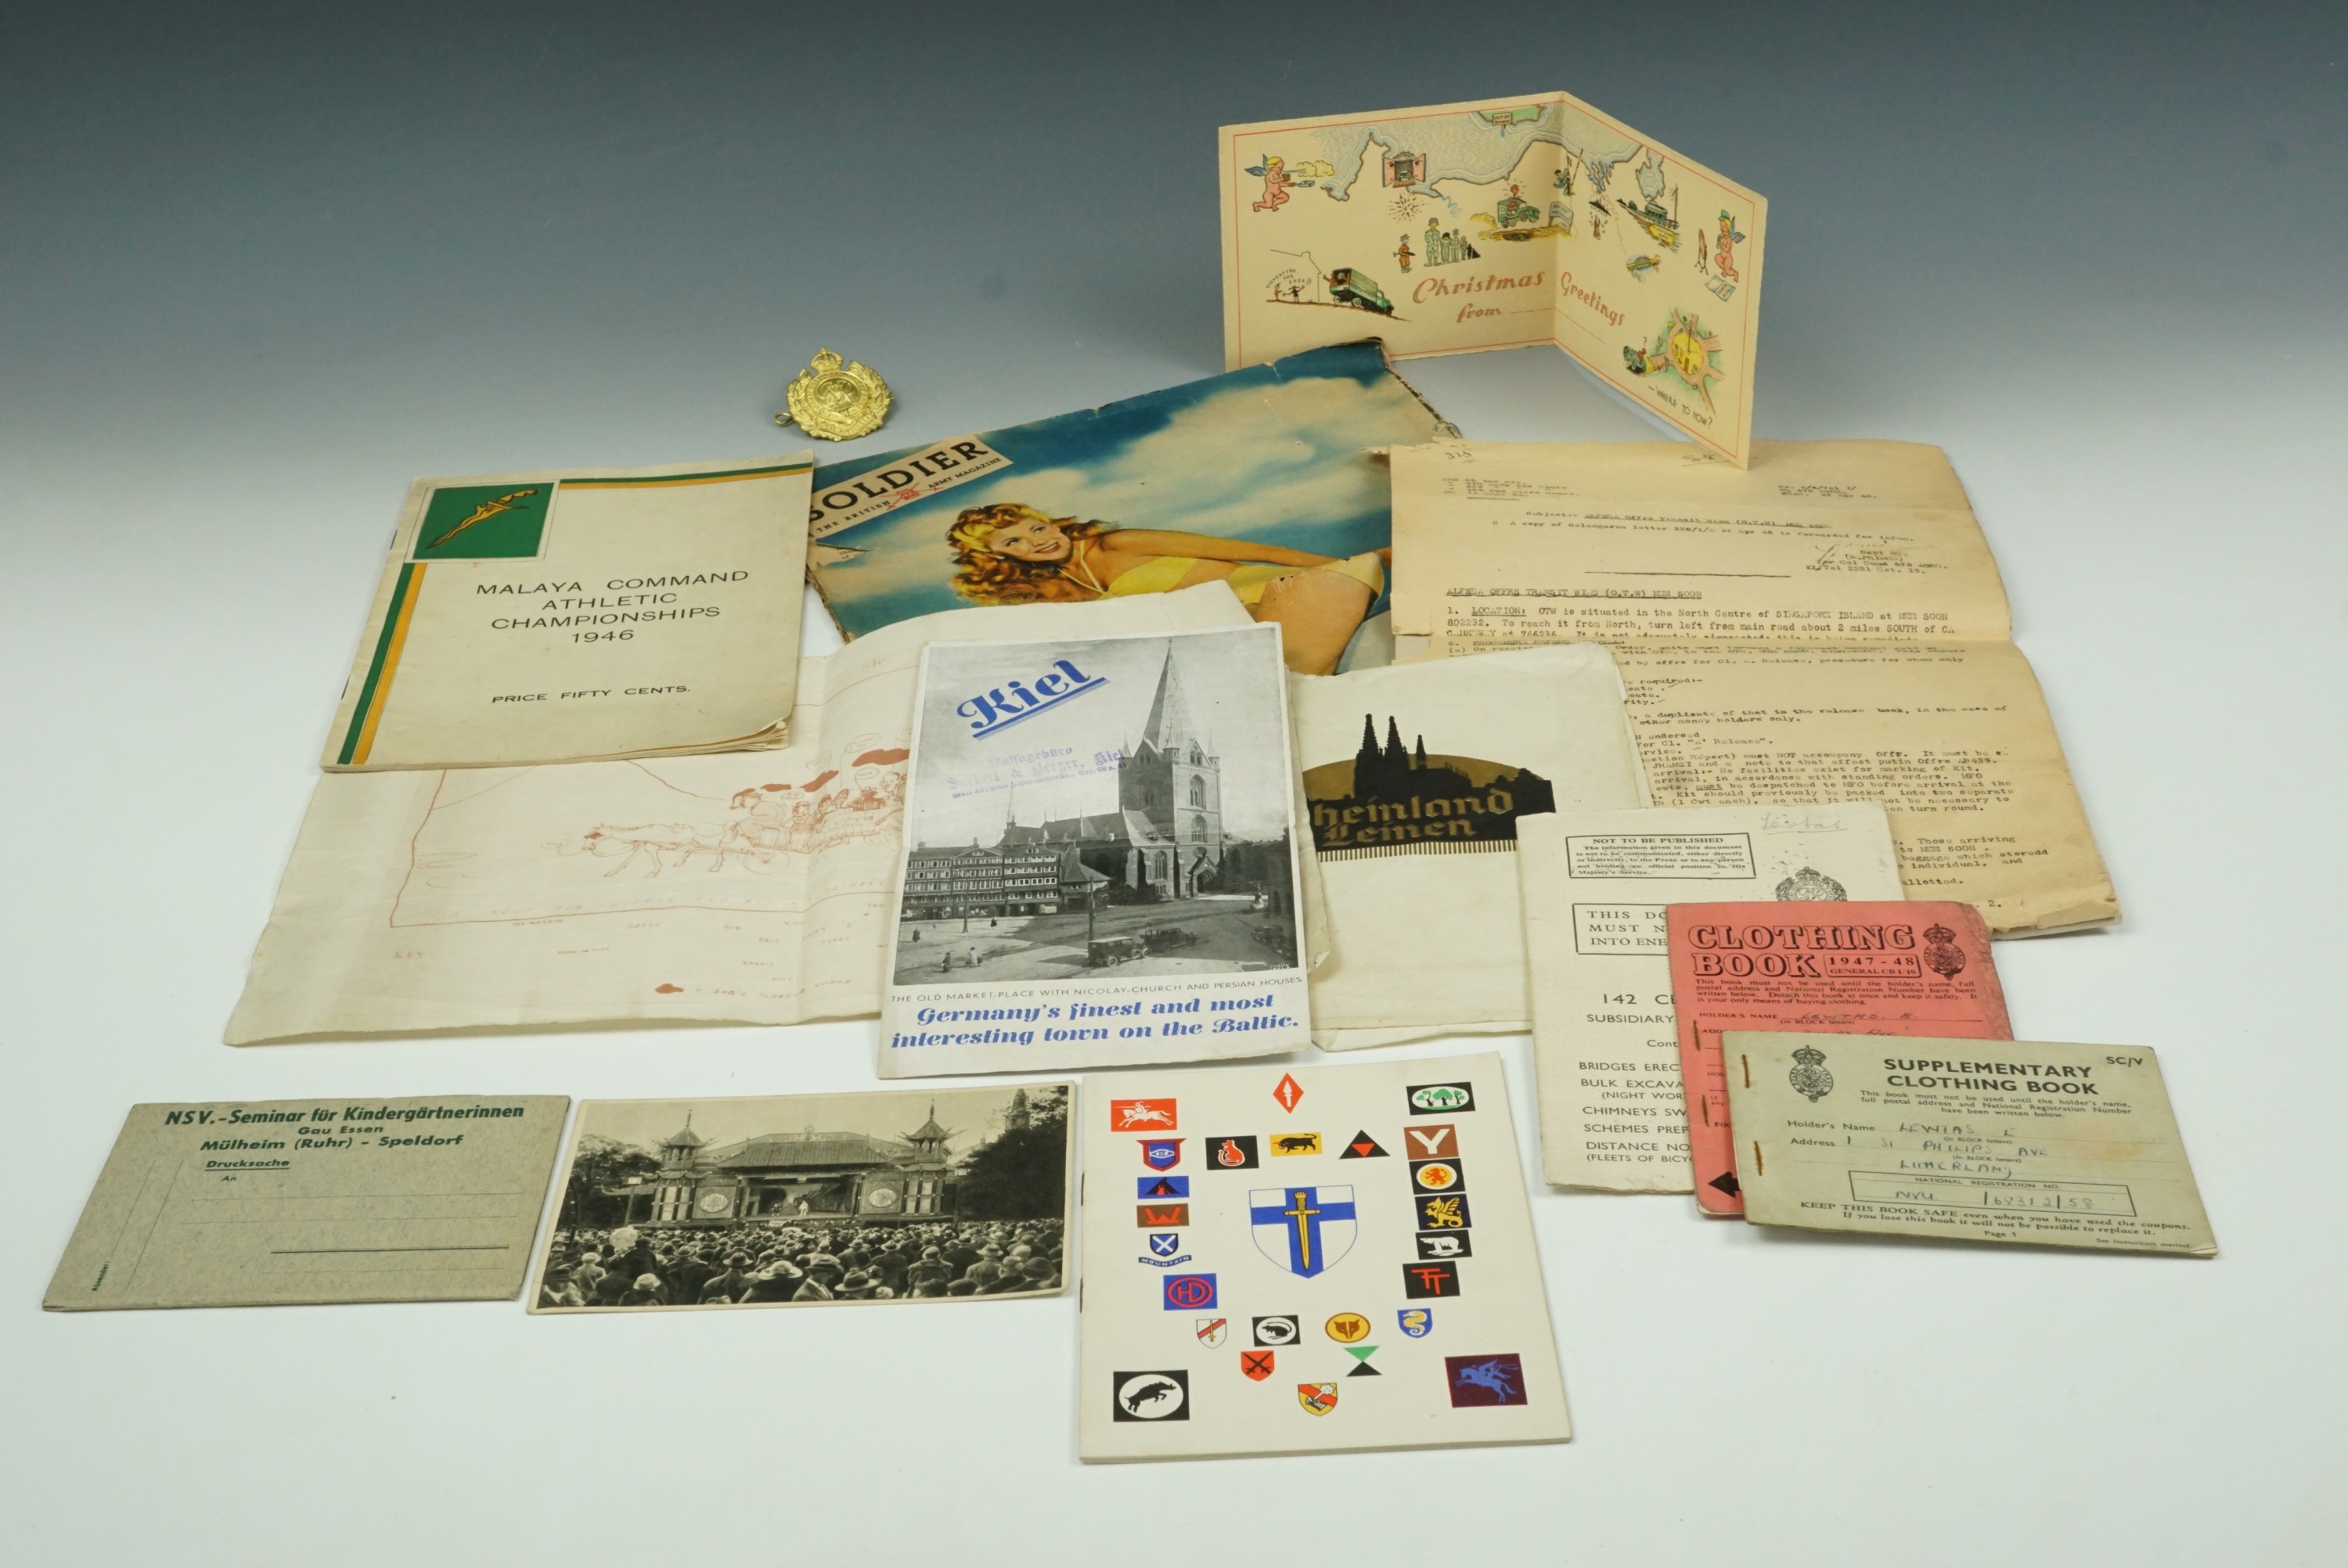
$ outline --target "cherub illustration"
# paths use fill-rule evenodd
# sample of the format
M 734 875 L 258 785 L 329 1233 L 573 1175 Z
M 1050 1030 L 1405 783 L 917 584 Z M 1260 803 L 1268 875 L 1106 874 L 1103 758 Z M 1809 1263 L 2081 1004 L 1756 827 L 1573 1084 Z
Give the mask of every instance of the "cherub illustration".
M 959 595 L 980 604 L 1086 600 L 1173 590 L 1212 580 L 1227 581 L 1257 620 L 1280 624 L 1288 665 L 1302 673 L 1330 673 L 1385 584 L 1383 550 L 1341 559 L 1279 547 L 1185 531 L 1120 528 L 1107 523 L 1052 517 L 1030 506 L 1008 501 L 963 510 L 947 531 L 957 566 L 951 585 Z
M 1289 190 L 1291 177 L 1282 158 L 1275 155 L 1267 155 L 1260 165 L 1247 170 L 1249 174 L 1261 176 L 1264 181 L 1262 198 L 1254 203 L 1251 210 L 1257 211 L 1276 210 L 1290 200 Z

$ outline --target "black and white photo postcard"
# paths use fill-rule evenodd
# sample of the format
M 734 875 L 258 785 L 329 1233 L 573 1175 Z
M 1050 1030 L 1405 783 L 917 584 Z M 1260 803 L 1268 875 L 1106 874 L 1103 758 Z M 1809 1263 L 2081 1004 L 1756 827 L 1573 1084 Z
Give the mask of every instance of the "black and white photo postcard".
M 530 1310 L 539 1313 L 891 1303 L 1056 1294 L 1063 1290 L 1071 1209 L 1073 1084 L 1029 1083 L 922 1091 L 582 1102 L 573 1127 L 554 1220 L 539 1252 Z
M 1076 1068 L 1283 1053 L 1309 1043 L 1285 681 L 1278 628 L 1251 628 L 1018 643 L 934 643 L 926 652 L 910 768 L 905 850 L 877 1065 L 881 1077 Z

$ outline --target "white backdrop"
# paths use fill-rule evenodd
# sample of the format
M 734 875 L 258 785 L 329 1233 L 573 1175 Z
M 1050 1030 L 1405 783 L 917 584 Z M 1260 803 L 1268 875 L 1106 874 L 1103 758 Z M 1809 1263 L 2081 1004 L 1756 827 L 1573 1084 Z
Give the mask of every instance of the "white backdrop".
M 386 15 L 345 46 L 288 11 L 235 35 L 11 35 L 14 127 L 0 197 L 0 1059 L 8 1138 L 8 1245 L 0 1248 L 0 1555 L 23 1563 L 1285 1564 L 2338 1562 L 2347 1276 L 2335 1194 L 2348 1069 L 2339 1019 L 2348 558 L 2337 456 L 2348 419 L 2337 228 L 2336 57 L 2275 37 L 2255 57 L 2196 23 L 2123 36 L 2035 12 L 2019 32 L 1963 20 L 1879 50 L 1875 11 L 1795 27 L 1772 8 L 1624 70 L 1578 55 L 1580 12 L 1467 16 L 1437 70 L 1426 37 L 1267 17 L 1126 29 L 1103 77 L 1093 12 L 1025 38 L 1038 64 L 880 17 L 840 20 L 800 72 L 705 27 L 685 60 L 646 21 L 639 56 L 574 19 L 494 25 L 466 7 L 438 34 Z M 821 342 L 877 365 L 900 393 L 889 430 L 850 454 L 1053 414 L 1213 369 L 1212 125 L 1230 119 L 1457 98 L 1515 85 L 1563 81 L 1774 197 L 1757 435 L 1930 440 L 1947 446 L 1989 533 L 2126 913 L 2116 931 L 1999 945 L 2011 1015 L 2024 1038 L 2157 1047 L 2222 1252 L 2214 1262 L 1803 1236 L 1700 1220 L 1687 1201 L 1535 1191 L 1533 1211 L 1578 1438 L 1564 1446 L 1086 1469 L 1075 1461 L 1076 1297 L 936 1308 L 530 1318 L 515 1304 L 47 1315 L 37 1300 L 131 1102 L 474 1092 L 695 1097 L 870 1087 L 874 1024 L 347 1041 L 233 1050 L 218 1042 L 289 845 L 402 487 L 415 474 L 728 457 L 774 449 L 780 384 Z M 1650 428 L 1547 348 L 1406 365 L 1436 408 L 1482 439 L 1653 439 Z M 2147 182 L 2215 170 L 2291 184 L 2294 237 L 2255 258 L 2194 216 L 2239 205 Z M 888 166 L 814 159 L 756 116 L 775 104 L 895 148 Z M 847 64 L 899 73 L 908 119 L 830 95 Z M 834 222 L 860 210 L 899 225 L 904 245 L 863 248 Z M 1527 1042 L 1506 1040 L 1519 1130 L 1534 1125 Z M 2179 83 L 2206 132 L 2141 109 Z M 2006 173 L 2061 149 L 2045 183 L 2013 196 Z M 446 94 L 421 85 L 447 55 L 480 66 Z

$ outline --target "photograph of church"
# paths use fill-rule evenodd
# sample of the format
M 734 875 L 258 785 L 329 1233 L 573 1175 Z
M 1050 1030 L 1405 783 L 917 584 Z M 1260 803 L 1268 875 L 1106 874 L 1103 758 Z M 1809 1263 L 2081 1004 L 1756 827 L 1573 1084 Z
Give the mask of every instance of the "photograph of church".
M 1043 978 L 1067 968 L 1098 968 L 1105 938 L 1118 954 L 1188 968 L 1283 967 L 1294 945 L 1275 933 L 1295 918 L 1277 671 L 1251 671 L 1223 632 L 1180 637 L 1103 640 L 1062 671 L 1035 654 L 970 646 L 956 652 L 1050 671 L 1033 682 L 982 681 L 976 706 L 960 681 L 929 693 L 909 815 L 897 978 L 906 982 L 976 968 L 980 978 Z M 1059 712 L 1038 714 L 1021 744 L 972 730 L 1009 727 L 994 715 L 994 693 L 1014 704 L 1025 692 Z

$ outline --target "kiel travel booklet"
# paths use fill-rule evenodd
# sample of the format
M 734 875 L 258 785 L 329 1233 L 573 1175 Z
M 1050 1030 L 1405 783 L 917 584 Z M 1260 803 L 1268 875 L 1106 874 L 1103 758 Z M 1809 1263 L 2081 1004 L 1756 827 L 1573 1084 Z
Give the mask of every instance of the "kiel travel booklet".
M 907 621 L 801 666 L 790 745 L 778 751 L 519 768 L 389 772 L 325 776 L 317 784 L 226 1037 L 236 1045 L 315 1035 L 627 1021 L 780 1023 L 877 1013 L 901 850 L 907 761 L 922 651 L 930 641 L 1170 630 L 1251 625 L 1227 587 L 1211 583 L 1191 590 L 1094 604 L 1048 604 L 953 611 Z
M 1720 1037 L 1728 1030 L 1833 1030 L 1857 1034 L 2011 1040 L 2012 1029 L 1991 956 L 1989 934 L 1978 912 L 1967 905 L 1913 901 L 1858 902 L 1677 903 L 1666 907 L 1672 995 L 1675 1011 L 1694 1194 L 1704 1213 L 1728 1216 L 1742 1213 Z
M 1059 1293 L 1072 1194 L 1074 1084 L 1060 1082 L 908 1092 L 582 1102 L 575 1123 L 553 1223 L 539 1253 L 531 1312 L 552 1313 L 907 1302 Z
M 1231 369 L 1375 331 L 1402 357 L 1550 343 L 1650 414 L 1740 466 L 1747 459 L 1766 201 L 1567 94 L 1223 127 L 1220 136 L 1225 354 Z
M 844 636 L 852 639 L 906 618 L 964 606 L 1076 602 L 1159 593 L 1223 579 L 1259 620 L 1282 627 L 1288 664 L 1305 674 L 1388 661 L 1384 552 L 1392 536 L 1387 466 L 1372 449 L 1457 435 L 1391 371 L 1379 343 L 1322 341 L 1334 345 L 1085 410 L 818 468 L 813 482 L 810 565 L 814 581 Z M 1375 328 L 1359 323 L 1344 338 L 1365 339 Z
M 1730 1031 L 1725 1036 L 1738 1173 L 1748 1222 L 1827 1231 L 1910 1235 L 2212 1256 L 2217 1249 L 2154 1054 L 2148 1048 L 1926 1038 L 1892 1040 L 1827 1033 Z
M 1032 642 L 933 643 L 924 656 L 907 793 L 903 851 L 878 1059 L 881 1077 L 1065 1068 L 1283 1053 L 1309 1043 L 1285 685 L 1278 628 L 1258 625 L 1234 630 Z
M 1571 1434 L 1500 1059 L 1481 1053 L 1416 1061 L 1122 1074 L 1091 1080 L 1082 1117 L 1085 1253 L 1080 1318 L 1079 1456 L 1088 1461 L 1561 1441 Z
M 322 761 L 328 771 L 508 765 L 779 746 L 793 703 L 802 612 L 810 455 L 744 463 L 613 470 L 563 470 L 418 480 L 410 488 Z
M 1531 986 L 1543 1174 L 1552 1184 L 1634 1192 L 1691 1192 L 1686 1116 L 1671 987 L 1665 907 L 1675 901 L 1899 899 L 1902 893 L 1884 809 L 1872 802 L 1816 806 L 1750 806 L 1560 813 L 1521 821 L 1517 836 Z
M 1311 977 L 1315 1042 L 1340 1050 L 1457 1031 L 1519 1032 L 1528 1026 L 1526 958 L 1514 863 L 1519 823 L 1560 809 L 1640 806 L 1647 795 L 1614 665 L 1603 647 L 1586 645 L 1403 664 L 1327 679 L 1294 679 L 1290 687 L 1314 856 L 1325 900 L 1330 956 Z
M 130 1110 L 43 1300 L 53 1310 L 511 1299 L 520 1288 L 570 1102 L 561 1096 L 452 1097 L 393 1100 L 141 1104 Z

